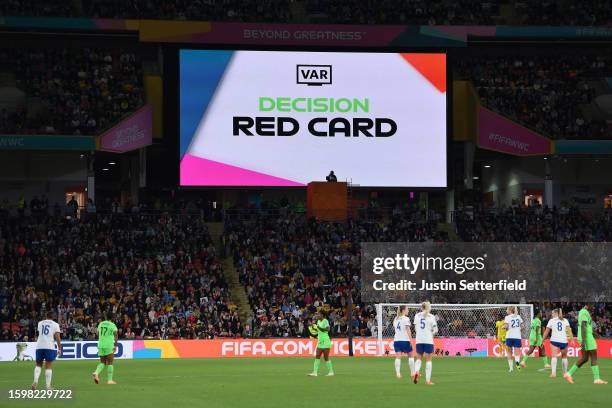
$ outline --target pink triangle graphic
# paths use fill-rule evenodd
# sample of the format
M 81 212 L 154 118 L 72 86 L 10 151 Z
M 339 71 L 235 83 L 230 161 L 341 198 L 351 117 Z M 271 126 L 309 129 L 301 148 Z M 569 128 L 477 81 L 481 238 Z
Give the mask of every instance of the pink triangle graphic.
M 242 168 L 222 163 L 207 159 L 185 154 L 180 165 L 180 184 L 184 186 L 306 186 L 304 184 Z

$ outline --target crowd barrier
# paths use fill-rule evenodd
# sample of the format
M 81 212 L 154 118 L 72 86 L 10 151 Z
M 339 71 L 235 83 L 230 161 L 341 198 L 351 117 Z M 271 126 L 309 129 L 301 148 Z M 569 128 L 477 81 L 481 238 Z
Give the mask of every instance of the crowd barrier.
M 313 356 L 316 348 L 316 341 L 311 339 L 217 339 L 213 340 L 124 340 L 119 342 L 116 358 L 123 359 L 195 358 L 278 357 L 304 357 Z M 458 338 L 435 338 L 435 355 L 442 356 L 501 357 L 501 349 L 498 343 L 492 339 Z M 59 360 L 97 359 L 97 341 L 64 341 L 63 346 L 63 353 Z M 14 361 L 17 357 L 19 348 L 21 348 L 20 359 L 32 360 L 35 355 L 36 342 L 5 342 L 0 344 L 0 361 Z M 379 356 L 378 340 L 370 338 L 353 339 L 353 351 L 355 356 Z M 349 352 L 348 340 L 344 338 L 333 339 L 331 352 L 331 356 L 347 356 Z M 599 358 L 612 358 L 612 340 L 597 340 Z M 383 344 L 384 355 L 393 355 L 393 339 L 384 339 Z M 569 357 L 576 357 L 579 353 L 579 345 L 574 343 L 569 346 Z M 523 351 L 528 349 L 528 341 L 523 339 Z M 550 354 L 550 346 L 546 341 L 545 348 Z

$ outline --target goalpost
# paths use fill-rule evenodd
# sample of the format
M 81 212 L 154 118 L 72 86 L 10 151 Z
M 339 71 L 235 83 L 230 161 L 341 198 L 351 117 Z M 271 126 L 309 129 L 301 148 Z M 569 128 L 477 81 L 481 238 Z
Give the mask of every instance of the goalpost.
M 495 338 L 496 334 L 495 322 L 504 317 L 508 306 L 516 306 L 519 314 L 523 319 L 522 338 L 528 338 L 533 314 L 533 305 L 529 304 L 431 304 L 431 312 L 436 318 L 438 326 L 438 337 L 453 338 L 465 338 L 480 339 Z M 376 304 L 377 320 L 378 354 L 385 355 L 384 341 L 392 340 L 394 336 L 393 322 L 398 307 L 403 305 L 408 306 L 409 311 L 408 315 L 412 322 L 414 315 L 420 311 L 420 304 L 389 303 Z

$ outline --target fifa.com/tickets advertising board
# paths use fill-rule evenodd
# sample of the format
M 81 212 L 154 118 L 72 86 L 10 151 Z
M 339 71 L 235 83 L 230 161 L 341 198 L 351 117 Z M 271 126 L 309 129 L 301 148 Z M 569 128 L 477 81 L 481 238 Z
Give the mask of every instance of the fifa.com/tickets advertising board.
M 180 185 L 185 186 L 304 186 L 312 181 L 323 180 L 332 169 L 340 181 L 349 181 L 358 186 L 407 187 L 447 187 L 446 140 L 446 55 L 442 53 L 387 53 L 181 50 L 179 54 L 180 74 Z

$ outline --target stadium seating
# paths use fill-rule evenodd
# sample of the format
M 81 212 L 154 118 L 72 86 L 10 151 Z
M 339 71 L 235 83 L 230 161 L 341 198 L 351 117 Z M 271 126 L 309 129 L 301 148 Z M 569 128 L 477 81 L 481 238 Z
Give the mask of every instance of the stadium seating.
M 179 215 L 99 214 L 74 220 L 51 216 L 20 217 L 0 212 L 0 268 L 7 273 L 1 275 L 0 296 L 0 340 L 22 340 L 33 337 L 35 323 L 44 308 L 51 307 L 59 311 L 66 338 L 89 339 L 96 337 L 94 323 L 104 308 L 111 308 L 118 317 L 121 338 L 206 338 L 244 336 L 267 337 L 308 337 L 307 326 L 318 308 L 329 309 L 333 336 L 345 336 L 350 328 L 355 336 L 376 336 L 375 313 L 372 305 L 359 302 L 359 243 L 365 241 L 441 241 L 449 238 L 437 230 L 436 221 L 427 221 L 420 210 L 396 208 L 388 220 L 355 219 L 343 224 L 308 220 L 303 214 L 278 211 L 250 213 L 246 219 L 227 217 L 224 240 L 228 254 L 232 257 L 251 304 L 254 321 L 239 321 L 235 305 L 231 304 L 219 257 L 200 213 Z M 455 219 L 458 236 L 464 241 L 608 241 L 612 239 L 612 219 L 608 213 L 597 217 L 574 210 L 512 207 L 493 211 L 457 212 Z M 612 337 L 612 311 L 609 304 L 597 304 L 595 329 L 602 337 Z M 546 313 L 554 307 L 562 307 L 574 328 L 580 305 L 575 303 L 554 304 L 542 303 L 535 306 Z M 354 304 L 353 322 L 347 322 L 347 296 L 351 292 Z
M 15 100 L 11 107 L 0 110 L 0 129 L 3 134 L 80 134 L 95 135 L 100 131 L 109 127 L 126 115 L 134 111 L 143 104 L 143 90 L 141 64 L 139 59 L 134 53 L 119 49 L 101 49 L 87 48 L 81 49 L 51 48 L 40 49 L 6 48 L 0 50 L 0 71 L 7 78 L 11 78 L 13 88 L 25 94 L 21 100 Z
M 500 113 L 552 139 L 610 139 L 612 134 L 603 119 L 599 120 L 591 111 L 589 105 L 597 94 L 593 84 L 604 77 L 612 62 L 611 58 L 604 56 L 523 56 L 460 58 L 455 63 L 455 78 L 462 78 L 472 81 L 484 106 Z
M 226 225 L 226 242 L 232 254 L 242 282 L 246 287 L 255 318 L 254 329 L 257 336 L 268 337 L 308 336 L 305 330 L 317 307 L 327 307 L 331 310 L 330 318 L 333 323 L 332 331 L 334 335 L 346 334 L 350 326 L 355 335 L 369 336 L 375 323 L 375 314 L 372 305 L 361 305 L 359 301 L 359 282 L 360 276 L 359 243 L 363 241 L 422 241 L 443 239 L 443 235 L 437 232 L 435 222 L 426 222 L 420 211 L 398 209 L 390 222 L 352 221 L 346 224 L 334 223 L 324 223 L 308 220 L 303 215 L 257 218 L 246 221 L 228 221 Z M 347 322 L 346 295 L 350 291 L 357 307 L 351 323 Z
M 244 21 L 268 22 L 378 24 L 465 25 L 533 25 L 604 26 L 612 22 L 612 6 L 604 0 L 597 0 L 575 4 L 564 2 L 525 0 L 517 1 L 455 1 L 429 2 L 421 0 L 364 0 L 269 0 L 253 2 L 238 0 L 215 1 L 209 0 L 188 1 L 184 0 L 165 1 L 161 0 L 84 0 L 72 2 L 56 2 L 5 0 L 0 5 L 0 16 L 43 16 L 133 19 Z
M 0 340 L 19 340 L 32 339 L 41 312 L 50 308 L 58 312 L 65 339 L 93 339 L 96 335 L 96 321 L 104 310 L 111 310 L 116 317 L 120 338 L 205 338 L 237 336 L 243 332 L 234 306 L 229 303 L 226 284 L 219 261 L 204 223 L 200 217 L 170 216 L 119 215 L 88 216 L 86 220 L 71 220 L 60 217 L 40 217 L 2 218 L 0 225 L 0 280 L 0 321 L 11 325 L 2 328 Z

